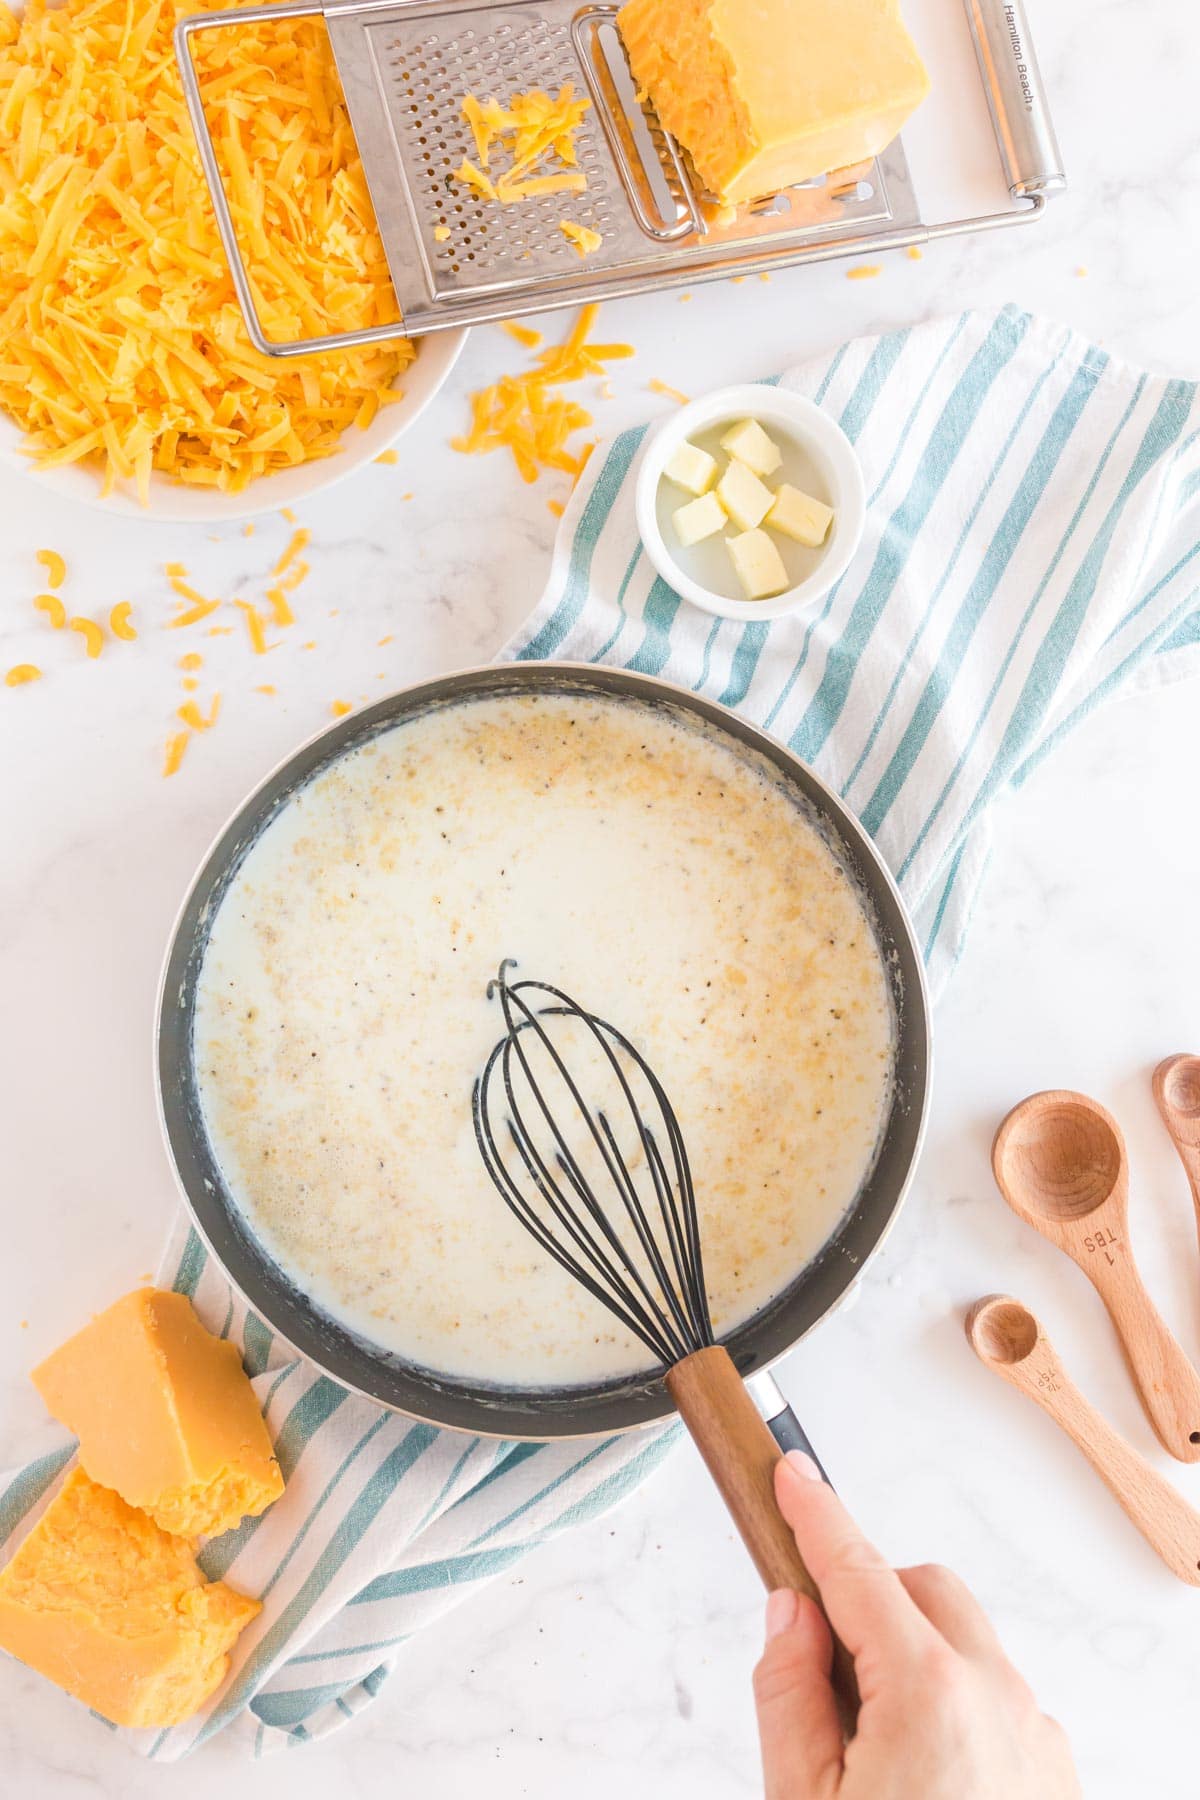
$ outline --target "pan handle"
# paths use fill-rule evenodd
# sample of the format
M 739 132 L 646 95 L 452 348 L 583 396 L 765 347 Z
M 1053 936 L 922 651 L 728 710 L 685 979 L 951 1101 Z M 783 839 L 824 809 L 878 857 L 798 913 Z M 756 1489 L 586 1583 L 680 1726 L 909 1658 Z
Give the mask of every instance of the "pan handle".
M 764 1371 L 747 1378 L 746 1385 L 780 1450 L 784 1455 L 793 1450 L 799 1450 L 811 1458 L 827 1485 L 833 1485 L 813 1446 L 786 1397 L 770 1374 Z

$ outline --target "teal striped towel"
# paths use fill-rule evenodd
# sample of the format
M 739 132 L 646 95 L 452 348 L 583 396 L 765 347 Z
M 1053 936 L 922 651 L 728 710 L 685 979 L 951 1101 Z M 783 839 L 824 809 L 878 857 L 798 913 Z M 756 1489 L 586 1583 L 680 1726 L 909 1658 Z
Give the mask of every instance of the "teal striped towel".
M 954 964 L 986 860 L 990 802 L 1024 777 L 1073 725 L 1118 688 L 1187 673 L 1200 658 L 1200 412 L 1195 385 L 1136 372 L 1067 330 L 1013 310 L 968 314 L 845 346 L 783 379 L 837 416 L 863 458 L 871 504 L 867 536 L 851 570 L 812 614 L 761 625 L 714 621 L 681 603 L 648 566 L 635 534 L 632 479 L 644 430 L 628 431 L 595 456 L 564 517 L 546 596 L 508 655 L 604 660 L 663 676 L 740 709 L 786 741 L 846 797 L 878 839 L 914 911 L 936 989 Z M 181 1225 L 158 1278 L 191 1294 L 204 1321 L 239 1343 L 276 1442 L 288 1489 L 269 1513 L 204 1547 L 205 1571 L 265 1600 L 263 1612 L 240 1641 L 228 1682 L 197 1719 L 165 1733 L 127 1733 L 138 1750 L 167 1761 L 226 1728 L 255 1751 L 315 1739 L 353 1717 L 382 1687 L 409 1638 L 548 1537 L 613 1505 L 665 1457 L 675 1429 L 557 1447 L 488 1443 L 435 1431 L 383 1413 L 319 1375 L 237 1300 L 192 1233 Z M 44 1505 L 73 1454 L 69 1445 L 0 1485 L 0 1561 Z

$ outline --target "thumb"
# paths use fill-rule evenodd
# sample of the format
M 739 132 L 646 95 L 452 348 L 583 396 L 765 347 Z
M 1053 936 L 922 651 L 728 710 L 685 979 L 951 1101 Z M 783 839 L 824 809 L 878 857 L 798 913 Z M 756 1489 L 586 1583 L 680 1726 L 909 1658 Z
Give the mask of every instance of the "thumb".
M 754 1674 L 754 1692 L 763 1761 L 765 1800 L 816 1800 L 835 1793 L 842 1770 L 843 1738 L 829 1674 L 832 1650 L 830 1631 L 817 1605 L 806 1597 L 783 1588 L 768 1595 L 766 1624 L 767 1642 Z

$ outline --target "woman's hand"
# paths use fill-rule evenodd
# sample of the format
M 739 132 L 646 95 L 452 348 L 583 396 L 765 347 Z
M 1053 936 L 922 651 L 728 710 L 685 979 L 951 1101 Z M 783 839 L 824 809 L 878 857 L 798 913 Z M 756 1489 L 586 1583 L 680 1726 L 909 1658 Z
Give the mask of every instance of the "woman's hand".
M 865 1538 L 808 1457 L 794 1451 L 777 1466 L 776 1495 L 835 1629 L 854 1660 L 862 1701 L 856 1737 L 844 1746 L 829 1678 L 831 1641 L 829 1629 L 813 1601 L 785 1589 L 768 1596 L 767 1643 L 754 1680 L 767 1800 L 1080 1800 L 1068 1742 L 1059 1726 L 1040 1712 L 1029 1690 L 1006 1658 L 990 1623 L 966 1587 L 949 1571 L 934 1565 L 894 1571 Z

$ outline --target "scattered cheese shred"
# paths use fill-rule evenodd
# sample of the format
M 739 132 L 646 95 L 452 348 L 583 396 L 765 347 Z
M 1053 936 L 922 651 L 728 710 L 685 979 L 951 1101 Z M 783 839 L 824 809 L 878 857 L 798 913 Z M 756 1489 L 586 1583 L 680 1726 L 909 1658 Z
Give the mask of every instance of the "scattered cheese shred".
M 253 536 L 255 531 L 255 525 L 253 521 L 248 521 L 243 525 L 242 530 L 243 536 L 249 538 Z
M 61 597 L 52 593 L 45 593 L 36 596 L 33 602 L 34 608 L 44 614 L 52 628 L 56 630 L 62 629 L 66 622 L 66 609 Z
M 201 668 L 203 664 L 203 656 L 197 652 L 190 652 L 180 658 L 177 665 L 181 670 L 191 671 Z
M 68 619 L 68 628 L 79 633 L 83 637 L 88 658 L 93 659 L 100 657 L 103 646 L 103 630 L 97 622 L 84 616 L 75 616 Z
M 515 321 L 501 321 L 500 328 L 526 348 L 535 349 L 541 346 L 544 340 L 542 333 L 532 328 Z
M 882 274 L 882 265 L 866 264 L 849 268 L 846 272 L 847 280 L 859 280 L 872 279 Z
M 331 703 L 331 711 L 335 717 L 342 717 L 348 714 L 353 710 L 351 703 L 343 700 L 336 700 Z
M 276 691 L 275 685 L 265 684 L 256 687 L 254 691 L 266 695 L 275 695 Z
M 180 769 L 191 734 L 185 730 L 169 736 L 166 744 L 163 771 L 164 778 L 174 775 Z
M 217 610 L 221 604 L 219 599 L 206 600 L 198 596 L 196 604 L 177 615 L 168 622 L 168 628 L 175 629 L 182 628 L 200 622 Z M 215 627 L 210 630 L 210 635 L 227 634 L 227 628 Z
M 186 566 L 179 562 L 169 562 L 164 565 L 164 571 L 169 578 L 185 578 L 188 573 Z
M 650 390 L 662 396 L 673 400 L 682 405 L 689 404 L 689 397 L 678 389 L 653 377 L 647 384 Z
M 170 585 L 175 593 L 192 606 L 205 604 L 205 597 L 185 581 L 180 574 L 171 572 L 172 566 L 168 564 L 168 570 Z
M 284 507 L 280 509 L 280 516 L 289 523 L 295 525 L 297 521 L 295 512 L 289 507 Z
M 40 549 L 35 552 L 35 560 L 45 568 L 47 584 L 53 589 L 61 586 L 66 574 L 66 565 L 62 556 L 56 551 L 49 549 Z
M 197 691 L 200 685 L 198 679 L 191 677 L 185 677 L 181 683 L 182 687 L 185 692 L 193 692 Z
M 574 140 L 592 103 L 585 97 L 576 99 L 573 84 L 565 83 L 555 98 L 539 89 L 512 95 L 505 108 L 493 98 L 481 102 L 473 93 L 464 96 L 461 112 L 472 133 L 479 163 L 464 157 L 453 178 L 485 199 L 506 205 L 559 192 L 581 193 L 587 189 L 587 177 L 576 167 L 578 158 Z M 492 154 L 496 146 L 509 158 L 508 165 L 492 179 Z
M 34 664 L 18 664 L 8 670 L 5 677 L 5 683 L 9 688 L 27 684 L 42 679 L 42 670 Z
M 581 224 L 566 220 L 561 220 L 558 227 L 582 258 L 594 253 L 601 245 L 603 241 L 602 234 Z
M 923 253 L 920 247 L 914 244 L 909 246 L 906 253 L 909 260 L 916 261 L 920 261 L 923 257 Z
M 265 637 L 262 618 L 253 604 L 239 599 L 233 603 L 245 614 L 251 646 L 256 655 L 265 654 L 268 648 Z
M 377 643 L 377 647 L 385 647 L 393 641 L 393 634 L 388 634 L 381 638 Z
M 281 580 L 279 584 L 283 591 L 289 593 L 293 591 L 300 585 L 310 572 L 310 565 L 305 561 L 301 560 L 294 563 L 287 573 Z
M 278 586 L 268 589 L 267 598 L 271 605 L 273 623 L 282 628 L 295 623 L 295 617 L 283 588 Z
M 394 465 L 398 463 L 399 459 L 399 454 L 397 450 L 393 449 L 389 449 L 382 452 L 374 458 L 375 463 L 386 465 Z
M 219 692 L 214 695 L 207 715 L 203 714 L 195 701 L 189 700 L 179 708 L 177 715 L 192 731 L 201 732 L 208 730 L 215 724 L 220 708 L 221 696 Z
M 554 469 L 578 477 L 592 446 L 574 454 L 568 447 L 570 437 L 593 423 L 592 415 L 557 392 L 562 385 L 605 373 L 606 361 L 633 355 L 632 347 L 621 344 L 594 345 L 587 342 L 600 308 L 594 303 L 582 308 L 564 344 L 540 350 L 535 357 L 535 368 L 523 374 L 505 377 L 471 396 L 472 418 L 469 433 L 451 440 L 453 448 L 467 454 L 487 453 L 499 449 L 509 450 L 524 481 L 532 484 L 543 470 Z
M 311 539 L 311 533 L 306 529 L 298 529 L 294 533 L 287 547 L 275 565 L 273 573 L 281 576 L 293 561 L 307 546 Z
M 435 241 L 439 243 L 443 243 L 449 240 L 451 236 L 451 231 L 449 227 L 445 225 L 440 225 L 434 228 L 433 235 Z
M 152 472 L 195 486 L 238 492 L 256 477 L 334 453 L 343 430 L 378 405 L 416 352 L 406 339 L 292 361 L 263 357 L 249 343 L 217 233 L 172 50 L 172 30 L 185 8 L 170 0 L 65 0 L 58 6 L 30 0 L 17 20 L 0 7 L 0 406 L 17 421 L 38 464 L 93 463 L 109 488 L 119 479 L 147 499 Z M 269 336 L 285 338 L 395 321 L 395 300 L 327 34 L 321 21 L 305 17 L 206 33 L 193 40 L 193 56 L 261 316 Z
M 557 519 L 563 516 L 565 508 L 561 502 L 552 499 L 546 502 L 548 509 Z
M 135 641 L 138 634 L 131 621 L 131 603 L 127 601 L 116 603 L 110 612 L 109 619 L 110 630 L 116 638 L 126 641 Z

